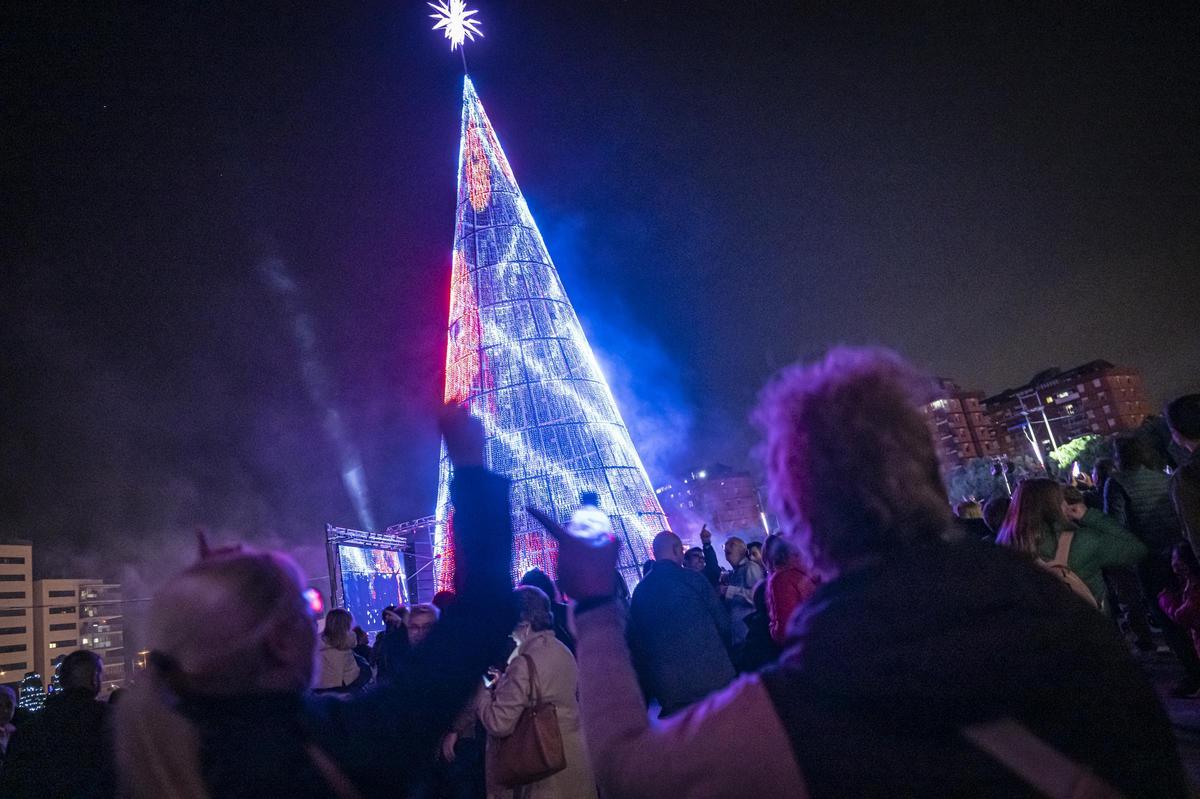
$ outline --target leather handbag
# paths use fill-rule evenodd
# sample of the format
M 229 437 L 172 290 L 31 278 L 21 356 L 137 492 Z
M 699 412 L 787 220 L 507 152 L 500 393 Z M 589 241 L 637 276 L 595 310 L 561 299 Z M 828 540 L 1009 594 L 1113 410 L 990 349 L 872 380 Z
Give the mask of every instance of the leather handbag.
M 496 739 L 495 781 L 504 787 L 513 788 L 534 783 L 565 769 L 566 764 L 561 733 L 559 728 L 555 705 L 542 701 L 535 662 L 529 655 L 521 655 L 528 663 L 530 678 L 529 704 L 523 711 L 512 733 L 507 737 Z

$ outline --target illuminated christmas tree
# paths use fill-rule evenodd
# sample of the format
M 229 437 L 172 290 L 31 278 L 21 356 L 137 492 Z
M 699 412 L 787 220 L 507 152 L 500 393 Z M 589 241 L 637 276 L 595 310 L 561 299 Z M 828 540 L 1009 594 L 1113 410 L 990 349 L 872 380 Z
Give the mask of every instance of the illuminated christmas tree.
M 630 587 L 638 581 L 639 564 L 649 557 L 649 540 L 668 525 L 641 461 L 506 158 L 469 77 L 464 77 L 456 220 L 453 250 L 445 386 L 446 402 L 465 402 L 487 431 L 487 466 L 513 480 L 514 580 L 533 566 L 556 575 L 556 547 L 524 509 L 535 506 L 565 520 L 586 492 L 596 493 L 621 545 L 619 568 Z M 451 468 L 442 448 L 435 541 L 439 590 L 453 584 L 453 555 L 449 531 L 454 523 L 448 488 Z

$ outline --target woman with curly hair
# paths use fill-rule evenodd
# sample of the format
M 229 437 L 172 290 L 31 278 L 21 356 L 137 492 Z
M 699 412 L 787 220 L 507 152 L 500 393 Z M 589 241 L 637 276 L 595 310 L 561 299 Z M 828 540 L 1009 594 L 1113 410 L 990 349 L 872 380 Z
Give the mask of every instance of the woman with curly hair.
M 1101 613 L 1067 595 L 1061 584 L 1023 554 L 969 540 L 953 544 L 942 537 L 952 523 L 933 437 L 923 410 L 934 382 L 886 350 L 836 349 L 816 364 L 788 367 L 763 393 L 758 418 L 764 431 L 768 486 L 784 535 L 799 548 L 823 582 L 790 624 L 779 664 L 745 676 L 670 718 L 650 724 L 626 646 L 621 606 L 611 594 L 617 544 L 574 539 L 543 513 L 537 517 L 559 540 L 559 580 L 564 591 L 576 598 L 582 716 L 591 760 L 604 795 L 629 797 L 778 795 L 822 797 L 899 795 L 913 797 L 1030 795 L 1031 791 L 1059 796 L 1064 785 L 1078 796 L 1185 797 L 1188 790 L 1169 721 L 1149 683 Z

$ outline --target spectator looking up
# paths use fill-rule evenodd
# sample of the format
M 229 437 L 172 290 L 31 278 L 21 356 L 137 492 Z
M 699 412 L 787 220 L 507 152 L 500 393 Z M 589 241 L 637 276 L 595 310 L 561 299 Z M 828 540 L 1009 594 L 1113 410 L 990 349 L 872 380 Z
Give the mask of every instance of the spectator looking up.
M 748 630 L 745 619 L 754 612 L 753 589 L 765 576 L 765 571 L 761 564 L 755 562 L 749 558 L 747 545 L 740 537 L 732 536 L 726 540 L 724 547 L 725 557 L 732 570 L 730 574 L 726 575 L 720 589 L 722 597 L 730 613 L 732 628 L 732 647 L 736 657 L 737 652 L 744 643 Z

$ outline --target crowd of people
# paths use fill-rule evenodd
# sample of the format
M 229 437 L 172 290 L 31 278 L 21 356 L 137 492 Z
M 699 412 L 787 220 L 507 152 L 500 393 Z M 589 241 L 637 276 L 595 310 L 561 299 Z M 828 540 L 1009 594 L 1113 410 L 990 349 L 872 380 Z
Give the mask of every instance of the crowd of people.
M 211 552 L 165 585 L 152 602 L 149 669 L 117 706 L 97 701 L 101 660 L 90 651 L 63 660 L 62 688 L 39 715 L 14 725 L 12 692 L 0 691 L 0 796 L 261 797 L 565 797 L 754 796 L 758 790 L 794 797 L 913 796 L 1184 797 L 1189 793 L 1169 721 L 1134 652 L 1177 657 L 1186 676 L 1174 692 L 1200 698 L 1200 567 L 1192 543 L 1200 521 L 1200 394 L 1170 403 L 1165 414 L 1182 456 L 1169 476 L 1139 439 L 1123 437 L 1085 485 L 1032 476 L 1005 493 L 950 505 L 921 403 L 928 382 L 886 350 L 838 349 L 816 364 L 786 369 L 765 389 L 758 408 L 770 495 L 783 530 L 759 542 L 727 537 L 720 559 L 706 527 L 696 547 L 663 530 L 631 596 L 616 587 L 617 543 L 610 538 L 580 537 L 534 507 L 529 511 L 558 542 L 558 580 L 535 568 L 511 587 L 512 515 L 507 481 L 485 469 L 483 427 L 462 410 L 446 409 L 440 423 L 454 471 L 455 588 L 424 604 L 383 609 L 384 629 L 371 640 L 344 608 L 315 619 L 294 563 L 281 554 L 236 547 Z

